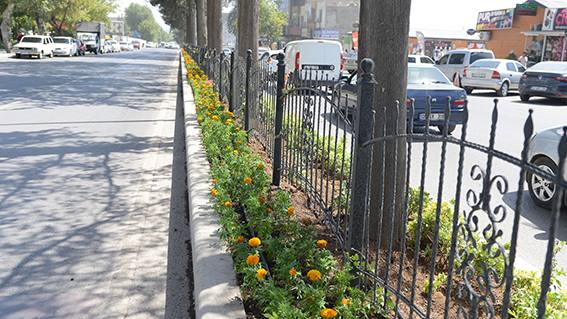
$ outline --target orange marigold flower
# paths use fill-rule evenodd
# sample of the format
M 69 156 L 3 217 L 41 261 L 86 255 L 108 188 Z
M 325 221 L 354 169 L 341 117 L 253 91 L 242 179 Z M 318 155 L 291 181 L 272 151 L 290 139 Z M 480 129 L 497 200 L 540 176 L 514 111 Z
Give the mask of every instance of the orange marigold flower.
M 203 105 L 203 102 L 201 101 L 198 102 L 199 105 Z
M 320 314 L 322 318 L 332 318 L 336 316 L 338 314 L 335 310 L 328 308 L 325 309 L 321 310 L 321 312 Z
M 242 144 L 242 142 L 241 141 L 237 141 L 237 144 Z
M 350 299 L 342 299 L 342 304 L 345 305 L 350 305 L 352 303 Z
M 267 213 L 271 213 L 272 211 L 272 209 L 271 208 L 267 208 L 266 211 Z
M 290 275 L 295 276 L 297 273 L 298 272 L 294 269 L 292 269 L 289 271 Z
M 228 145 L 225 147 L 228 149 L 230 149 L 230 146 Z
M 321 273 L 319 271 L 315 270 L 310 270 L 307 274 L 308 277 L 313 281 L 319 281 L 317 280 L 321 279 Z
M 289 215 L 292 215 L 294 212 L 294 207 L 292 206 L 293 207 L 289 207 L 287 211 L 288 216 Z
M 255 265 L 259 263 L 259 256 L 256 254 L 252 255 L 249 255 L 247 258 L 246 263 L 249 265 Z
M 220 163 L 220 166 L 224 166 L 225 164 L 224 163 Z
M 258 166 L 258 168 L 262 169 L 263 167 L 262 163 L 259 163 Z
M 218 115 L 217 117 L 216 115 L 211 118 L 214 120 L 219 120 Z
M 327 243 L 328 242 L 322 239 L 317 241 L 317 245 L 319 248 L 323 248 L 326 247 Z
M 211 127 L 211 124 L 206 125 L 209 127 Z
M 217 190 L 213 188 L 211 191 L 211 192 L 215 197 L 218 193 L 218 191 Z
M 228 209 L 229 208 L 233 206 L 234 205 L 230 202 L 226 202 L 225 205 Z
M 200 108 L 198 107 L 194 108 L 197 110 L 200 110 Z
M 236 131 L 240 131 L 240 128 L 238 127 L 237 126 Z
M 252 184 L 252 179 L 248 177 L 244 179 L 244 182 L 248 184 Z
M 234 150 L 233 154 L 236 155 L 238 154 L 238 150 Z
M 198 121 L 202 121 L 204 120 L 200 117 L 198 117 Z
M 225 110 L 223 113 L 226 114 L 229 112 Z
M 263 280 L 265 275 L 267 274 L 267 271 L 264 269 L 260 269 L 258 270 L 257 271 L 257 276 L 259 280 Z
M 211 113 L 207 111 L 206 113 L 209 117 L 211 114 Z M 214 120 L 214 117 L 213 118 Z
M 217 182 L 217 179 L 211 179 L 213 180 L 210 182 L 215 183 Z
M 264 197 L 260 196 L 259 195 L 258 200 L 260 203 L 264 203 L 265 200 Z
M 244 237 L 242 235 L 240 236 L 236 239 L 236 243 L 240 243 L 244 241 Z
M 227 126 L 228 125 L 233 121 L 231 119 L 227 119 L 226 122 Z
M 233 116 L 234 116 L 233 112 L 228 112 L 228 115 L 232 117 Z
M 249 245 L 253 247 L 259 247 L 261 244 L 261 240 L 259 238 L 255 237 L 249 240 Z

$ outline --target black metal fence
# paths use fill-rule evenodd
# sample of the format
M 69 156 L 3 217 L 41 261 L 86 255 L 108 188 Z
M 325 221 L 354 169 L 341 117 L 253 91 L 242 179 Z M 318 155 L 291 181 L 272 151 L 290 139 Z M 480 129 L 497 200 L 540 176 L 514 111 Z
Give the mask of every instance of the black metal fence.
M 498 120 L 497 100 L 494 105 L 489 145 L 485 146 L 467 141 L 468 107 L 464 107 L 460 138 L 451 137 L 446 129 L 440 134 L 431 134 L 429 128 L 430 102 L 427 106 L 423 133 L 414 132 L 412 121 L 408 121 L 408 129 L 386 135 L 385 121 L 381 121 L 383 136 L 374 139 L 375 124 L 373 62 L 367 60 L 360 63 L 363 73 L 359 76 L 356 106 L 351 119 L 347 100 L 343 103 L 341 86 L 318 82 L 312 73 L 286 77 L 283 53 L 278 58 L 277 72 L 274 66 L 254 60 L 249 52 L 247 62 L 232 54 L 230 59 L 201 48 L 190 47 L 186 50 L 214 82 L 220 96 L 230 102 L 231 109 L 242 118 L 248 131 L 264 145 L 273 162 L 273 184 L 279 186 L 282 179 L 305 191 L 317 215 L 323 216 L 344 255 L 357 256 L 356 269 L 360 276 L 355 284 L 374 292 L 374 300 L 392 311 L 396 318 L 507 318 L 513 286 L 513 268 L 517 255 L 519 227 L 526 176 L 537 176 L 554 183 L 556 194 L 551 213 L 547 254 L 543 273 L 537 318 L 544 318 L 547 293 L 550 288 L 553 255 L 563 195 L 567 188 L 563 170 L 567 153 L 567 137 L 564 132 L 559 145 L 559 172 L 553 174 L 531 163 L 528 154 L 529 140 L 533 133 L 533 121 L 530 113 L 524 125 L 524 144 L 520 159 L 495 149 L 496 127 Z M 371 180 L 376 178 L 383 191 L 393 184 L 383 176 L 396 179 L 395 173 L 387 175 L 384 167 L 373 167 L 373 150 L 379 150 L 382 166 L 389 155 L 406 170 L 405 193 L 394 196 L 393 202 L 384 202 L 384 194 L 380 194 L 381 201 L 370 206 Z M 517 195 L 512 204 L 504 205 L 501 200 L 509 191 L 510 185 L 505 177 L 496 173 L 497 161 L 514 167 L 519 177 Z M 430 164 L 435 164 L 436 203 L 427 202 L 426 173 L 431 174 Z M 394 211 L 397 206 L 406 209 L 394 212 L 402 217 L 402 229 L 406 230 L 399 246 L 396 242 L 393 214 L 387 216 L 386 211 Z M 447 101 L 443 127 L 448 127 L 451 109 Z M 475 182 L 479 189 L 464 189 L 464 179 Z M 444 293 L 434 291 L 435 281 L 445 283 Z M 447 192 L 454 194 L 454 204 L 444 202 Z M 414 109 L 412 103 L 407 110 L 409 119 L 413 119 Z M 386 154 L 386 143 L 393 145 L 393 154 Z M 503 224 L 507 217 L 513 220 L 511 228 Z M 417 181 L 418 188 L 410 189 L 410 180 Z M 446 249 L 439 249 L 442 240 L 448 241 Z M 385 110 L 378 110 L 379 118 L 385 118 Z M 370 223 L 373 214 L 379 220 L 377 224 Z M 430 155 L 431 149 L 440 153 L 435 156 Z M 399 162 L 398 154 L 404 154 L 404 159 Z M 404 150 L 398 149 L 396 145 L 406 145 Z M 495 266 L 497 259 L 504 267 Z

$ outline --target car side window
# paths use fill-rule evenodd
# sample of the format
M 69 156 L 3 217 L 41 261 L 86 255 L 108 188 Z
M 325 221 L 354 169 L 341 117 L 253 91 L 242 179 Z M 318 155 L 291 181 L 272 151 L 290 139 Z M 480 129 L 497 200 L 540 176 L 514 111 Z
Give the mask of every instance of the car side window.
M 465 54 L 463 53 L 456 53 L 451 55 L 449 60 L 449 64 L 463 64 L 465 56 Z
M 438 64 L 442 65 L 447 63 L 449 56 L 450 55 L 446 55 L 442 57 L 438 62 Z
M 515 62 L 518 72 L 522 72 L 526 71 L 526 68 L 524 66 L 517 62 Z
M 421 62 L 422 63 L 431 64 L 433 63 L 432 60 L 426 57 L 422 57 L 420 58 Z
M 514 63 L 512 62 L 507 62 L 506 66 L 507 70 L 514 72 L 516 72 L 516 68 Z

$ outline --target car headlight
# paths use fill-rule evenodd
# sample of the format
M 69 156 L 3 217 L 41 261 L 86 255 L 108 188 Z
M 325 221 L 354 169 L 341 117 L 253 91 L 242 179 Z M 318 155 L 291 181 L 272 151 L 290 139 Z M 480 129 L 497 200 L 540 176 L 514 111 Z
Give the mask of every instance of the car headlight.
M 40 50 L 37 48 L 32 48 L 33 53 L 34 52 L 38 52 Z

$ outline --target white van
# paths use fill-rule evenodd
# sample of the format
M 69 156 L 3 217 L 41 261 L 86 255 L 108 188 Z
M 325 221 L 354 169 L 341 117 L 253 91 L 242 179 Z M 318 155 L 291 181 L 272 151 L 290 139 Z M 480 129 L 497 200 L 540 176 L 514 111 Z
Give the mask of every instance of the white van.
M 435 62 L 435 66 L 439 69 L 456 85 L 461 86 L 460 82 L 464 69 L 474 62 L 481 59 L 495 59 L 494 55 L 491 50 L 483 49 L 457 49 L 446 53 L 442 58 Z
M 309 84 L 315 84 L 314 82 L 324 85 L 339 81 L 341 77 L 344 63 L 341 43 L 337 41 L 327 40 L 300 40 L 289 42 L 284 48 L 286 68 L 286 73 L 292 73 L 296 80 L 302 80 L 310 82 Z

